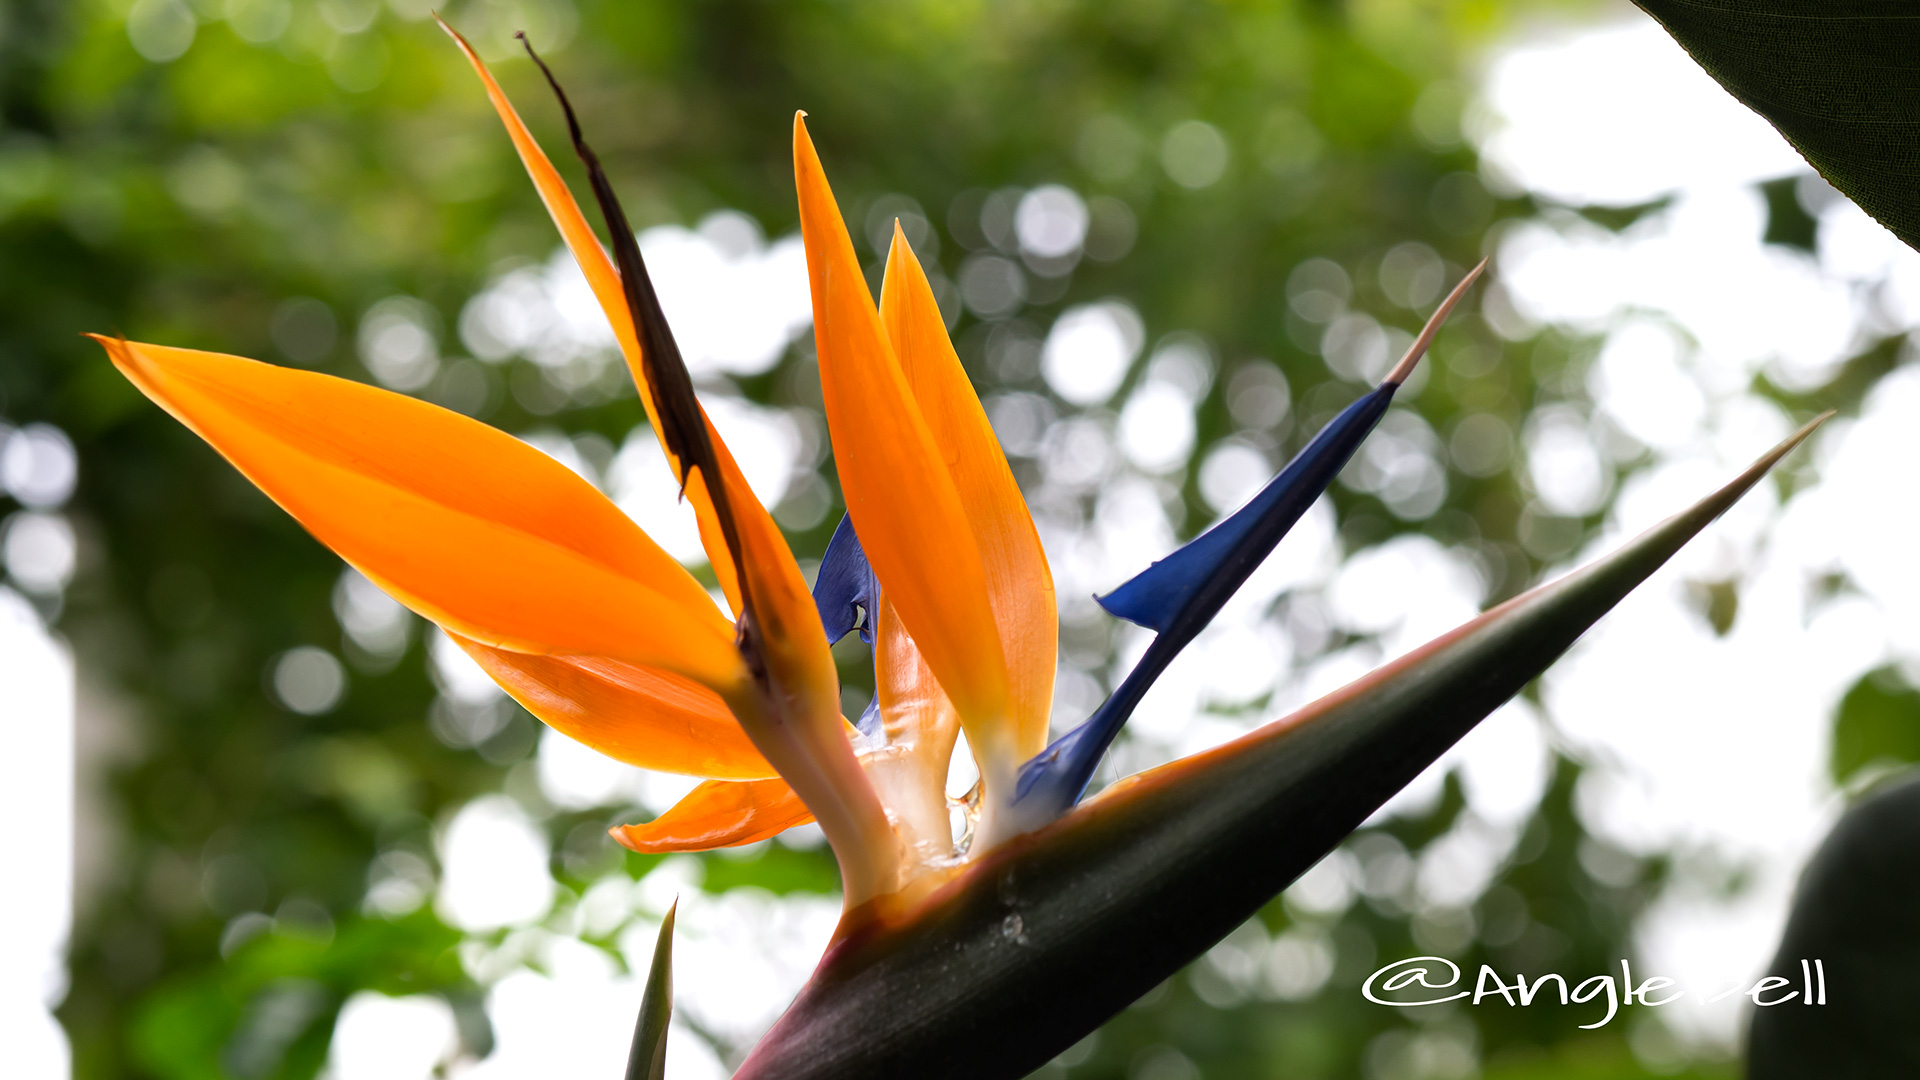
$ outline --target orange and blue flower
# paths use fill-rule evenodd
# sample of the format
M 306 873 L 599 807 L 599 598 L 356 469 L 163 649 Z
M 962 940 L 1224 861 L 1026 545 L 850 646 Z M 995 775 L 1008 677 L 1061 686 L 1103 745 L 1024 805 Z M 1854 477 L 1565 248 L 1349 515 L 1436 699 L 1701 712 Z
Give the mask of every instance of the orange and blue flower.
M 1517 598 L 1326 699 L 1225 746 L 1114 785 L 1083 804 L 1088 779 L 1147 687 L 1214 616 L 1349 460 L 1482 266 L 1465 276 L 1388 379 L 1338 416 L 1247 506 L 1100 600 L 1108 612 L 1157 632 L 1143 659 L 1090 720 L 1047 745 L 1058 633 L 1053 582 L 1037 531 L 994 433 L 952 346 L 926 274 L 897 226 L 877 306 L 802 118 L 795 117 L 793 155 L 826 416 L 846 509 L 812 587 L 703 412 L 613 190 L 559 94 L 610 236 L 610 254 L 480 58 L 456 35 L 611 326 L 700 534 L 727 610 L 605 496 L 539 450 L 482 423 L 412 398 L 346 380 L 230 356 L 96 336 L 121 372 L 203 438 L 320 540 L 398 600 L 441 627 L 524 707 L 552 727 L 625 763 L 705 778 L 683 801 L 655 820 L 612 830 L 635 851 L 688 851 L 748 843 L 817 820 L 840 863 L 847 915 L 814 981 L 744 1067 L 741 1076 L 1015 1075 L 1039 1064 L 1216 940 L 1306 869 L 1474 724 L 1552 662 L 1580 632 L 1757 479 L 1808 427 L 1721 491 L 1587 570 Z M 876 698 L 856 724 L 844 718 L 831 643 L 854 632 L 871 645 Z M 968 835 L 956 843 L 944 784 L 962 731 L 980 773 Z

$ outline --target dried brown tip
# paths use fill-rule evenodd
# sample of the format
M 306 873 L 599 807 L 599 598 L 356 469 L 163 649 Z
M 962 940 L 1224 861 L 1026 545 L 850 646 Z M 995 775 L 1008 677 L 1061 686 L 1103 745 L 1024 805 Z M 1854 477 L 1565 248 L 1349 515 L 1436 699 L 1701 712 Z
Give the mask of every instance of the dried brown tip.
M 542 72 L 563 110 L 572 144 L 588 175 L 590 186 L 604 219 L 629 312 L 640 340 L 642 368 L 655 402 L 663 443 L 681 463 L 682 495 L 696 468 L 700 471 L 735 563 L 739 566 L 742 554 L 718 459 L 686 365 L 666 321 L 631 226 L 598 157 L 587 144 L 577 114 L 556 76 L 536 51 L 523 31 L 514 35 Z
M 1466 292 L 1484 271 L 1490 261 L 1484 257 L 1454 288 L 1427 322 L 1421 332 L 1402 359 L 1382 381 L 1383 386 L 1399 386 L 1409 376 L 1430 345 L 1447 318 Z

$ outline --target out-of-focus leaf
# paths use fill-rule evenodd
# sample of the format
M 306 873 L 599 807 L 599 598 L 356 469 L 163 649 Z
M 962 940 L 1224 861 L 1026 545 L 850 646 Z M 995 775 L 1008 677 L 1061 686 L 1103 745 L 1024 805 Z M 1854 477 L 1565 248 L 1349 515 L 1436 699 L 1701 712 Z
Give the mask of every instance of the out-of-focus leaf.
M 1884 378 L 1903 362 L 1905 335 L 1888 337 L 1845 361 L 1824 385 L 1810 389 L 1782 387 L 1763 373 L 1756 381 L 1756 391 L 1797 412 L 1834 410 L 1844 415 L 1857 415 L 1867 394 Z
M 1903 1078 L 1920 1075 L 1920 1028 L 1911 1020 L 1920 1006 L 1920 990 L 1912 975 L 1920 966 L 1920 906 L 1913 900 L 1920 887 L 1920 774 L 1909 774 L 1847 812 L 1815 854 L 1804 873 L 1783 940 L 1768 973 L 1787 981 L 1763 996 L 1790 1001 L 1753 1010 L 1748 1056 L 1750 1080 L 1814 1077 Z M 1803 999 L 1810 977 L 1817 1003 L 1809 1007 Z M 1821 961 L 1810 976 L 1801 962 Z M 1825 1003 L 1819 1001 L 1821 973 L 1825 978 Z
M 236 1075 L 312 1075 L 324 1058 L 334 1010 L 357 989 L 396 995 L 435 991 L 455 1001 L 477 989 L 461 970 L 454 948 L 460 936 L 427 911 L 420 911 L 399 919 L 352 919 L 326 935 L 271 929 L 241 945 L 218 967 L 172 979 L 143 1002 L 128 1030 L 131 1048 L 145 1073 L 168 1080 L 199 1080 Z M 467 1049 L 484 1054 L 489 1032 L 467 1039 Z
M 677 901 L 662 920 L 636 1025 L 625 1080 L 663 1080 L 665 1073 L 665 1059 L 667 1036 L 672 1009 L 672 986 L 671 963 L 672 936 L 677 906 Z
M 1762 242 L 1797 249 L 1808 254 L 1817 254 L 1818 219 L 1808 212 L 1799 195 L 1801 177 L 1787 176 L 1759 184 L 1760 191 L 1767 204 L 1767 223 Z
M 832 894 L 839 886 L 836 866 L 829 849 L 822 846 L 798 848 L 776 842 L 749 853 L 732 853 L 727 857 L 706 859 L 702 890 L 715 895 L 745 886 L 782 896 L 797 893 Z
M 1687 589 L 1687 600 L 1718 636 L 1724 637 L 1730 632 L 1739 613 L 1739 581 L 1732 578 L 1706 582 L 1689 582 Z
M 1910 246 L 1920 247 L 1920 191 L 1912 182 L 1920 163 L 1920 20 L 1910 5 L 1860 0 L 1637 0 L 1726 90 L 1774 124 L 1825 178 Z
M 1831 776 L 1838 783 L 1845 784 L 1862 770 L 1877 763 L 1894 764 L 1920 763 L 1920 691 L 1905 685 L 1892 670 L 1879 670 L 1862 677 L 1842 699 L 1835 721 L 1830 763 Z
M 738 1080 L 1013 1076 L 1038 1067 L 1219 940 L 1330 850 L 1470 729 L 1549 666 L 1583 632 L 1746 491 L 1813 429 L 1811 423 L 1716 492 L 1581 571 L 1523 594 L 1303 710 L 1223 746 L 1116 784 L 1054 824 L 984 856 L 967 874 L 907 914 L 848 926 L 796 1002 L 743 1066 Z

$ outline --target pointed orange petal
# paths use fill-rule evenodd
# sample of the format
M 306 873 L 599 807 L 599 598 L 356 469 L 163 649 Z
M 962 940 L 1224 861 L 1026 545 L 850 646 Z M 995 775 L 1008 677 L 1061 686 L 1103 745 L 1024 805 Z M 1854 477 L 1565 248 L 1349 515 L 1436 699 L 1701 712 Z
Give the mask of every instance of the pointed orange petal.
M 610 757 L 632 765 L 666 772 L 726 780 L 758 780 L 778 775 L 757 750 L 719 696 L 703 686 L 671 673 L 600 657 L 531 655 L 496 649 L 453 634 L 452 638 L 504 689 L 535 716 L 562 733 Z
M 677 474 L 685 481 L 684 498 L 694 507 L 699 534 L 710 565 L 735 617 L 742 611 L 744 601 L 734 558 L 708 488 L 706 478 L 696 469 L 690 477 L 685 477 L 686 467 L 668 450 L 667 455 Z M 745 480 L 729 449 L 702 408 L 701 416 L 722 471 L 745 487 Z M 662 438 L 663 451 L 667 446 Z
M 883 810 L 855 760 L 839 713 L 837 674 L 808 590 L 780 532 L 746 485 L 720 438 L 701 410 L 666 326 L 641 320 L 661 317 L 624 212 L 580 131 L 570 104 L 550 70 L 534 55 L 566 114 L 575 149 L 588 169 L 613 240 L 618 297 L 601 296 L 604 309 L 631 349 L 627 357 L 664 450 L 702 519 L 702 540 L 740 620 L 737 653 L 751 670 L 750 679 L 721 693 L 753 742 L 815 814 L 840 860 L 848 905 L 855 905 L 894 887 L 899 862 Z M 595 244 L 573 247 L 582 262 L 605 263 L 607 254 Z M 550 185 L 554 204 L 572 205 L 558 197 L 565 185 Z
M 984 565 L 989 599 L 1007 663 L 1018 752 L 1023 761 L 1045 748 L 1056 667 L 1058 620 L 1052 575 L 1034 523 L 997 438 L 951 342 L 930 283 L 897 223 L 880 299 L 881 318 L 896 357 L 937 446 L 945 452 L 945 464 L 963 504 Z
M 649 823 L 611 827 L 609 834 L 626 848 L 644 854 L 703 851 L 752 843 L 814 820 L 803 802 L 782 779 L 743 782 L 709 781 L 701 784 L 666 812 Z
M 857 257 L 803 122 L 796 116 L 794 135 L 796 180 L 815 311 L 815 333 L 828 422 L 846 505 L 874 570 L 938 680 L 954 702 L 991 786 L 1011 776 L 1020 759 L 1010 711 L 1007 668 L 989 597 L 985 568 L 961 497 L 883 331 Z
M 437 406 L 363 384 L 226 355 L 128 342 L 96 336 L 121 371 L 145 393 L 206 440 L 321 541 L 418 613 L 470 639 L 517 652 L 601 655 L 674 672 L 717 689 L 738 685 L 745 676 L 728 624 L 700 585 L 609 501 L 567 468 L 507 434 Z
M 440 19 L 440 25 L 454 39 L 482 81 L 487 94 L 552 219 L 574 255 L 595 296 L 608 315 L 623 352 L 634 357 L 640 352 L 632 321 L 627 316 L 618 273 L 560 174 L 540 147 L 480 57 L 465 38 Z M 651 415 L 651 400 L 646 401 Z
M 652 389 L 645 375 L 639 338 L 627 308 L 619 273 L 556 168 L 538 144 L 480 57 L 465 38 L 436 16 L 441 26 L 455 41 L 477 73 L 524 166 L 613 329 L 655 433 L 662 431 Z M 695 510 L 702 541 L 717 578 L 736 615 L 741 608 L 736 576 L 705 487 L 689 484 L 686 494 Z M 685 465 L 662 441 L 676 478 L 685 481 Z

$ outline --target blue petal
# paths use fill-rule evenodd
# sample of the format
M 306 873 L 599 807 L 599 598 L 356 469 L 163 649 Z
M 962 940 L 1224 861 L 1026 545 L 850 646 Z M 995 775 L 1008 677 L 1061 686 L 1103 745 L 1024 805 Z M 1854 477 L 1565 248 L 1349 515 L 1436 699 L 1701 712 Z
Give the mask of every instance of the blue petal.
M 1013 807 L 1021 820 L 1038 825 L 1077 803 L 1102 756 L 1147 690 L 1168 664 L 1210 621 L 1328 486 L 1385 413 L 1398 386 L 1390 381 L 1359 399 L 1335 418 L 1246 507 L 1097 601 L 1109 612 L 1159 632 L 1138 664 L 1094 715 L 1024 765 L 1017 780 Z
M 875 605 L 879 590 L 878 582 L 865 556 L 849 517 L 843 516 L 830 541 L 815 580 L 813 595 L 829 644 L 836 643 L 850 632 L 857 630 L 862 641 L 871 645 Z M 881 721 L 877 695 L 867 706 L 856 725 L 861 732 L 870 736 L 879 733 Z
M 871 644 L 875 605 L 879 590 L 877 579 L 868 562 L 849 517 L 844 515 L 830 540 L 815 580 L 813 595 L 828 642 L 835 643 L 856 629 L 862 641 Z
M 1449 292 L 1400 361 L 1377 388 L 1341 412 L 1245 508 L 1097 601 L 1111 613 L 1158 632 L 1135 668 L 1094 715 L 1024 765 L 1017 780 L 1013 808 L 1014 828 L 1024 831 L 1050 821 L 1078 801 L 1102 756 L 1147 690 L 1170 662 L 1211 620 L 1332 481 L 1387 410 L 1393 396 L 1431 344 L 1446 319 L 1488 265 L 1483 259 Z
M 1321 494 L 1386 411 L 1395 386 L 1377 388 L 1345 409 L 1277 476 L 1238 512 L 1096 601 L 1110 613 L 1161 633 L 1178 633 L 1178 627 L 1197 622 L 1194 632 L 1205 625 Z

